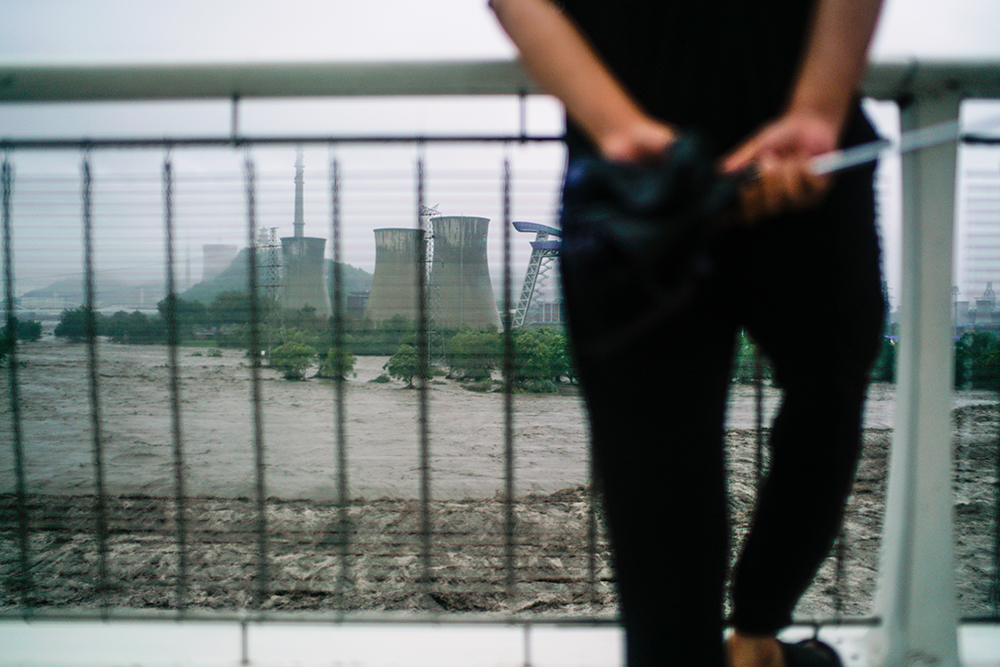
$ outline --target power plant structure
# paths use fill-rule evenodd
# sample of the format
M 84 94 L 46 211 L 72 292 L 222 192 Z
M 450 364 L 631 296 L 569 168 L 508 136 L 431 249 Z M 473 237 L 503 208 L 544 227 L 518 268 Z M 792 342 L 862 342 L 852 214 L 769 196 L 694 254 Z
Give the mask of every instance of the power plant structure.
M 298 310 L 308 306 L 315 308 L 317 315 L 328 316 L 331 312 L 329 292 L 324 275 L 325 238 L 304 237 L 304 209 L 303 202 L 304 180 L 304 166 L 303 157 L 300 150 L 296 163 L 294 216 L 294 236 L 281 238 L 282 259 L 284 267 L 284 282 L 281 300 L 283 308 Z
M 381 228 L 374 230 L 376 249 L 376 264 L 370 293 L 364 317 L 376 322 L 390 319 L 397 315 L 414 322 L 418 319 L 419 271 L 424 270 L 423 251 L 423 231 L 410 228 Z
M 500 319 L 491 283 L 487 258 L 488 218 L 468 216 L 437 216 L 430 219 L 433 241 L 433 257 L 428 281 L 430 308 L 436 327 L 444 329 L 467 327 L 474 328 L 500 328 Z
M 238 249 L 237 245 L 219 244 L 203 244 L 203 262 L 202 281 L 207 281 L 217 276 L 229 266 L 237 255 Z
M 536 292 L 544 288 L 550 276 L 550 272 L 557 261 L 561 244 L 561 230 L 542 224 L 530 222 L 514 221 L 513 226 L 518 232 L 535 233 L 535 239 L 530 243 L 532 250 L 512 324 L 516 327 L 521 327 L 526 323 Z M 541 312 L 539 319 L 543 324 L 562 323 L 561 304 L 553 302 L 539 304 Z
M 468 216 L 435 216 L 428 219 L 426 245 L 419 229 L 375 229 L 376 247 L 376 268 L 365 317 L 373 321 L 382 321 L 397 315 L 414 321 L 418 317 L 419 271 L 425 270 L 429 314 L 434 329 L 469 328 L 500 328 L 500 319 L 491 283 L 487 257 L 488 218 Z M 430 258 L 422 251 L 430 247 Z
M 281 247 L 277 237 L 277 228 L 260 227 L 258 231 L 256 243 L 258 278 L 258 285 L 268 298 L 276 302 L 281 298 L 282 271 Z

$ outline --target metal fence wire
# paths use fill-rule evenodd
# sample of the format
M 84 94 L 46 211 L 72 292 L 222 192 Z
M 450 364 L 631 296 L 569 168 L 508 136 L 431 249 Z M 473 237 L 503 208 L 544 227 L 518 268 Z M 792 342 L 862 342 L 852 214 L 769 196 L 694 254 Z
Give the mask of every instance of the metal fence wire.
M 415 392 L 392 388 L 412 410 L 412 461 L 405 465 L 416 493 L 366 492 L 366 466 L 381 466 L 380 455 L 359 444 L 372 413 L 352 414 L 352 397 L 362 390 L 339 355 L 324 387 L 330 437 L 299 434 L 319 440 L 291 468 L 331 470 L 320 492 L 284 478 L 287 454 L 266 422 L 273 413 L 265 397 L 288 390 L 292 404 L 300 394 L 264 363 L 271 344 L 268 286 L 261 284 L 258 252 L 262 190 L 252 142 L 244 142 L 241 165 L 246 247 L 247 334 L 239 351 L 225 350 L 231 364 L 246 369 L 245 380 L 231 382 L 247 409 L 214 415 L 219 429 L 232 431 L 229 447 L 249 452 L 249 482 L 217 491 L 191 482 L 208 454 L 190 422 L 198 401 L 189 390 L 199 377 L 188 356 L 209 349 L 185 347 L 178 276 L 179 177 L 174 158 L 179 147 L 168 141 L 145 148 L 165 151 L 159 181 L 163 239 L 165 344 L 146 348 L 165 352 L 164 363 L 138 369 L 134 360 L 109 365 L 108 356 L 138 346 L 107 342 L 98 328 L 100 298 L 93 234 L 102 221 L 96 212 L 92 149 L 83 152 L 79 180 L 80 230 L 83 238 L 84 328 L 81 347 L 54 341 L 15 342 L 18 321 L 13 240 L 16 220 L 14 168 L 8 155 L 2 165 L 3 266 L 7 333 L 4 450 L 0 475 L 0 615 L 11 617 L 129 617 L 146 615 L 278 618 L 399 618 L 399 614 L 437 621 L 480 617 L 613 623 L 617 615 L 612 567 L 582 427 L 571 437 L 544 419 L 550 396 L 522 393 L 515 381 L 518 332 L 513 325 L 515 184 L 510 155 L 519 145 L 507 137 L 497 190 L 503 239 L 498 392 L 468 393 L 503 424 L 497 451 L 501 479 L 491 494 L 436 493 L 442 464 L 439 447 L 445 429 L 435 414 L 454 398 L 433 362 L 426 243 L 436 242 L 428 225 L 426 140 L 413 140 L 417 155 L 408 192 L 420 245 L 413 279 L 417 287 L 417 314 L 411 340 L 416 357 Z M 957 488 L 968 491 L 959 509 L 958 549 L 963 611 L 966 616 L 1000 617 L 997 420 L 994 396 L 957 411 Z M 797 613 L 800 620 L 817 623 L 866 621 L 874 583 L 888 449 L 888 428 L 867 428 L 866 453 L 841 539 Z M 732 401 L 746 406 L 746 424 L 730 424 L 727 436 L 735 546 L 750 520 L 755 487 L 767 468 L 766 424 L 781 394 L 767 379 L 766 363 L 751 352 L 744 365 L 750 382 L 734 384 Z M 332 146 L 326 184 L 332 259 L 332 304 L 328 341 L 334 350 L 349 349 L 355 321 L 346 313 L 344 191 L 350 182 Z M 124 434 L 105 414 L 111 392 L 131 372 L 163 380 L 158 391 L 167 397 L 160 435 Z M 48 434 L 32 402 L 46 383 L 45 373 L 77 371 L 51 362 L 56 357 L 84 368 L 83 395 L 63 398 L 87 404 L 87 428 Z M 122 439 L 164 438 L 170 453 L 154 473 L 165 481 L 123 492 L 108 484 L 108 464 L 122 455 Z M 518 479 L 540 446 L 578 453 L 579 481 L 559 489 L 533 490 Z M 90 442 L 90 461 L 79 461 L 71 481 L 32 482 L 38 467 L 63 465 L 78 440 Z M 583 418 L 573 387 L 562 387 L 564 403 L 576 401 L 576 418 Z M 64 391 L 71 384 L 56 381 L 45 391 Z

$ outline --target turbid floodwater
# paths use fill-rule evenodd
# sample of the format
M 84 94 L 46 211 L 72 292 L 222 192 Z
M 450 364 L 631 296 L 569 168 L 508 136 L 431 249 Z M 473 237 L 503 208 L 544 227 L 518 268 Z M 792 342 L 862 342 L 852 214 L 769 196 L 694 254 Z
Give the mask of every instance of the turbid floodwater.
M 398 382 L 376 383 L 386 358 L 361 357 L 347 382 L 344 425 L 350 505 L 337 505 L 337 437 L 333 383 L 324 380 L 286 381 L 273 369 L 261 369 L 261 415 L 269 545 L 265 607 L 280 609 L 426 609 L 609 614 L 615 611 L 612 577 L 602 532 L 593 537 L 598 558 L 590 562 L 587 432 L 581 400 L 573 386 L 554 394 L 514 395 L 515 565 L 518 585 L 511 596 L 506 586 L 504 480 L 504 396 L 470 391 L 448 378 L 435 378 L 428 390 L 431 496 L 431 559 L 424 559 L 425 534 L 420 505 L 419 393 Z M 166 347 L 100 344 L 97 374 L 109 526 L 108 558 L 112 606 L 168 607 L 178 603 L 177 519 L 188 530 L 187 605 L 234 610 L 252 604 L 261 584 L 255 527 L 256 476 L 254 422 L 249 365 L 243 352 L 179 349 L 183 487 L 189 499 L 180 514 L 173 499 L 177 481 Z M 90 606 L 100 602 L 94 578 L 94 464 L 90 380 L 85 347 L 47 338 L 20 348 L 18 370 L 25 481 L 31 504 L 32 593 L 37 605 Z M 959 391 L 955 396 L 956 510 L 960 610 L 967 615 L 988 613 L 996 514 L 997 396 L 990 391 Z M 845 528 L 841 573 L 831 558 L 798 609 L 799 617 L 869 614 L 881 527 L 895 387 L 876 383 L 870 390 L 865 423 L 865 451 Z M 734 384 L 729 401 L 727 440 L 734 533 L 740 534 L 752 511 L 757 414 L 756 389 Z M 0 448 L 0 558 L 5 583 L 0 605 L 19 602 L 14 501 L 15 469 L 12 447 Z M 780 390 L 764 387 L 762 409 L 766 425 L 780 402 Z M 416 584 L 430 568 L 435 583 L 427 590 Z M 11 421 L 5 417 L 0 442 L 11 442 Z M 8 414 L 9 389 L 5 380 L 0 396 Z

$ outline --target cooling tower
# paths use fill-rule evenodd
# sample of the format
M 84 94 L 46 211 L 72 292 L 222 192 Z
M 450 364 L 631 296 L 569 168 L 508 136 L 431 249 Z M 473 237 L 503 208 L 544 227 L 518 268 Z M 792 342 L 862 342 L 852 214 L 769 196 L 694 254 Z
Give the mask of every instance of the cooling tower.
M 316 309 L 316 315 L 327 316 L 331 313 L 329 292 L 324 274 L 324 258 L 326 238 L 304 237 L 304 212 L 303 201 L 304 179 L 304 163 L 302 153 L 299 149 L 296 164 L 294 216 L 293 220 L 294 236 L 281 238 L 284 285 L 282 297 L 282 308 L 298 310 L 308 305 Z
M 317 315 L 328 316 L 331 312 L 328 290 L 324 276 L 324 258 L 326 238 L 297 237 L 281 237 L 282 255 L 284 270 L 284 286 L 282 298 L 282 308 L 299 310 L 307 305 L 315 308 Z
M 216 244 L 203 244 L 203 264 L 202 281 L 206 281 L 218 275 L 228 267 L 237 255 L 238 249 L 236 245 Z
M 469 327 L 473 328 L 500 327 L 500 320 L 493 294 L 487 261 L 487 238 L 489 222 L 487 218 L 464 216 L 440 216 L 431 218 L 434 246 L 431 273 L 429 281 L 432 317 L 438 327 L 445 328 Z
M 376 249 L 376 265 L 365 317 L 375 322 L 389 319 L 396 315 L 415 321 L 418 317 L 418 272 L 421 266 L 422 243 L 420 230 L 405 228 L 383 228 L 374 230 Z

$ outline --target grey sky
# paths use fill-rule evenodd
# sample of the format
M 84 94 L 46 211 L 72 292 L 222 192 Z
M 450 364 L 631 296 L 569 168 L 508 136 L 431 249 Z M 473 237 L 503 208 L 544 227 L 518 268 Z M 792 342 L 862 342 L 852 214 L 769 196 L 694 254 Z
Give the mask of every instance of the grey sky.
M 173 0 L 0 0 L 0 62 L 210 62 L 225 61 L 467 59 L 511 57 L 514 51 L 496 25 L 483 0 L 332 0 L 322 1 Z M 372 100 L 244 103 L 240 125 L 247 134 L 387 132 L 507 132 L 517 130 L 517 106 L 510 100 Z M 0 105 L 0 136 L 70 136 L 227 134 L 230 111 L 225 103 L 170 104 Z M 878 59 L 933 58 L 981 58 L 1000 62 L 1000 3 L 996 0 L 888 0 L 872 54 Z M 160 207 L 157 181 L 162 155 L 95 151 L 94 162 L 103 210 L 98 244 L 103 267 L 155 266 L 162 252 L 156 217 Z M 14 159 L 20 189 L 56 187 L 40 179 L 42 174 L 64 174 L 70 178 L 57 187 L 66 201 L 58 216 L 20 200 L 20 218 L 37 221 L 16 229 L 19 293 L 58 274 L 72 274 L 79 264 L 78 191 L 79 154 L 17 154 Z M 345 186 L 345 220 L 352 230 L 345 241 L 345 260 L 371 270 L 374 254 L 370 229 L 380 226 L 412 226 L 412 148 L 342 149 L 335 151 L 355 189 Z M 503 151 L 432 148 L 428 149 L 429 204 L 439 204 L 443 213 L 499 217 L 496 176 Z M 560 156 L 558 148 L 514 148 L 508 151 L 518 177 L 514 216 L 552 223 Z M 182 262 L 186 246 L 193 247 L 195 279 L 200 271 L 200 243 L 244 241 L 239 189 L 213 204 L 228 212 L 210 220 L 194 212 L 178 221 Z M 268 190 L 263 192 L 262 225 L 290 227 L 294 149 L 257 149 L 253 154 Z M 307 234 L 327 235 L 326 169 L 332 154 L 325 148 L 307 153 Z M 177 151 L 173 155 L 179 179 L 224 173 L 238 182 L 242 156 L 231 151 Z M 540 98 L 530 105 L 529 128 L 538 133 L 558 132 L 561 121 L 557 106 Z M 886 210 L 887 272 L 896 284 L 898 220 L 894 196 Z M 132 187 L 140 201 L 125 212 L 113 196 L 128 175 L 147 185 Z M 978 150 L 963 156 L 964 163 L 997 167 L 997 152 Z M 894 111 L 885 105 L 874 112 L 883 132 L 893 133 Z M 982 104 L 965 112 L 969 118 L 1000 113 L 996 106 Z M 897 187 L 893 161 L 888 161 L 883 179 L 887 188 Z M 491 230 L 491 260 L 499 259 L 499 225 Z M 396 192 L 387 196 L 375 175 L 395 182 Z M 527 256 L 526 238 L 517 248 L 518 274 Z
M 0 58 L 38 57 L 42 58 L 211 61 L 222 60 L 322 59 L 351 60 L 466 58 L 505 56 L 513 52 L 486 8 L 485 0 L 369 0 L 363 3 L 352 0 L 176 0 L 168 3 L 145 0 L 3 0 L 0 4 L 4 21 L 0 29 Z M 1000 56 L 997 28 L 1000 24 L 1000 4 L 994 0 L 888 0 L 875 47 L 876 55 L 909 56 Z

